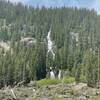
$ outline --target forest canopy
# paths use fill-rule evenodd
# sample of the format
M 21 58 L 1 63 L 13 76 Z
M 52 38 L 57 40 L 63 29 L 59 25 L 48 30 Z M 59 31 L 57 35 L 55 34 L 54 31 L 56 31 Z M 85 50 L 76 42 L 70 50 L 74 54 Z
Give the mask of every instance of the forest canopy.
M 94 85 L 98 82 L 100 81 L 100 74 L 99 76 L 100 68 L 100 63 L 99 65 L 100 59 L 99 60 L 100 54 L 100 47 L 99 49 L 100 43 L 100 17 L 94 10 L 90 10 L 83 8 L 77 9 L 79 8 L 69 8 L 65 7 L 57 8 L 48 8 L 42 7 L 41 9 L 37 7 L 37 8 L 25 6 L 20 3 L 16 4 L 13 4 L 9 2 L 1 1 L 0 2 L 0 87 L 1 87 L 5 85 L 12 85 L 21 81 L 25 80 L 26 83 L 30 81 L 31 80 L 41 79 L 46 77 L 46 69 L 51 67 L 54 68 L 65 70 L 69 70 L 71 76 L 76 76 L 76 78 L 82 75 L 85 76 L 89 85 Z M 48 32 L 51 28 L 51 38 L 54 44 L 55 59 L 53 59 L 51 55 L 47 56 L 47 41 L 46 39 Z M 28 44 L 27 40 L 25 44 L 21 43 L 22 38 L 31 38 L 35 41 L 33 45 L 26 45 Z

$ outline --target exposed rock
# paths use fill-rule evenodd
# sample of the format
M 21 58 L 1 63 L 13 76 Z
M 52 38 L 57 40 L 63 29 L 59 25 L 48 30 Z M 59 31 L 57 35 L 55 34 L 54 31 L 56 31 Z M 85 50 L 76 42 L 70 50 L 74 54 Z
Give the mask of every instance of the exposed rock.
M 83 83 L 79 83 L 74 86 L 73 87 L 74 90 L 80 90 L 85 87 L 87 87 L 87 84 Z
M 36 45 L 37 40 L 31 37 L 24 37 L 26 38 L 22 38 L 20 41 L 23 45 L 27 47 L 32 47 L 35 43 Z
M 8 42 L 0 41 L 0 49 L 3 49 L 5 52 L 10 50 L 10 44 Z
M 77 84 L 73 83 L 74 84 L 63 84 L 63 87 L 62 84 L 53 85 L 45 86 L 38 88 L 35 87 L 31 85 L 30 87 L 17 87 L 13 88 L 14 92 L 15 93 L 18 100 L 100 100 L 98 99 L 91 99 L 95 97 L 95 98 L 99 98 L 100 89 L 92 88 L 88 87 L 86 84 L 82 83 Z M 9 88 L 8 88 L 4 90 L 0 90 L 0 100 L 14 100 L 10 90 Z M 32 85 L 32 82 L 31 83 Z

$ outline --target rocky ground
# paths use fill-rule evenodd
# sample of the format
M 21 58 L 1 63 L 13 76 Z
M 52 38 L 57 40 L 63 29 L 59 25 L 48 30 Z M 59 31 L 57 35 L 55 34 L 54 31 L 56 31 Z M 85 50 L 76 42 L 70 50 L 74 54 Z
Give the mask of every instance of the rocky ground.
M 12 88 L 12 89 L 16 97 L 16 99 L 15 98 L 11 90 L 11 88 L 1 89 L 0 92 L 0 100 L 96 100 L 100 100 L 100 89 L 93 88 L 87 87 L 87 85 L 83 83 L 78 83 L 80 84 L 71 83 L 73 84 L 65 84 L 61 85 L 63 84 L 52 85 L 40 87 L 34 87 L 30 85 L 26 87 L 24 86 L 25 87 L 20 86 L 22 87 L 18 87 Z

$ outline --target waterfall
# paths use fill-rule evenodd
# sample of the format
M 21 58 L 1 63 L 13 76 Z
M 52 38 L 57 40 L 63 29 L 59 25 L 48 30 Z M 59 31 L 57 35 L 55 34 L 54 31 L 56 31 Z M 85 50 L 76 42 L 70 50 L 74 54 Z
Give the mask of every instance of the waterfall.
M 58 79 L 61 79 L 61 70 L 59 70 Z
M 53 50 L 53 42 L 52 42 L 50 37 L 51 35 L 51 28 L 50 31 L 49 31 L 47 36 L 48 46 L 48 52 L 47 53 L 51 52 L 53 56 L 53 60 L 55 58 L 55 54 Z
M 53 71 L 50 71 L 50 77 L 51 79 L 55 79 L 55 75 Z

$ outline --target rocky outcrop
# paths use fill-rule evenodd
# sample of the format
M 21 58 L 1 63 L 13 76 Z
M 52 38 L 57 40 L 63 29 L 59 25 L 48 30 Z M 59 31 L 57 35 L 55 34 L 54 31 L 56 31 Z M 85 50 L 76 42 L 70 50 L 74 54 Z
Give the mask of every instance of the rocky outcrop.
M 35 38 L 29 37 L 24 37 L 26 38 L 22 38 L 20 41 L 23 45 L 27 47 L 31 47 L 35 45 L 37 41 Z
M 88 87 L 85 83 L 74 84 L 76 83 L 67 84 L 63 84 L 51 85 L 40 87 L 35 87 L 31 82 L 31 86 L 23 87 L 25 86 L 14 88 L 13 87 L 13 91 L 15 94 L 17 99 L 20 100 L 99 100 L 100 96 L 100 89 L 92 88 Z M 11 88 L 8 88 L 0 90 L 0 100 L 14 100 L 13 96 L 11 92 Z

